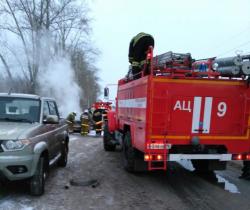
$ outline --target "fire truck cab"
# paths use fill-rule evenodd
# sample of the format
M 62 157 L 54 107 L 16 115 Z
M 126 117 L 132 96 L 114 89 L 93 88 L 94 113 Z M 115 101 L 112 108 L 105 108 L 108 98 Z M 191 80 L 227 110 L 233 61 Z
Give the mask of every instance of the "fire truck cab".
M 105 151 L 113 151 L 118 144 L 122 146 L 124 168 L 128 171 L 132 172 L 144 170 L 167 170 L 168 161 L 191 160 L 195 169 L 199 171 L 225 170 L 227 161 L 234 160 L 250 160 L 250 92 L 248 75 L 241 72 L 237 75 L 228 73 L 222 75 L 223 69 L 221 71 L 215 70 L 221 64 L 220 60 L 213 58 L 200 62 L 195 62 L 189 53 L 181 54 L 169 52 L 159 56 L 153 57 L 153 51 L 150 47 L 147 56 L 147 61 L 141 73 L 141 78 L 134 80 L 128 77 L 119 80 L 116 104 L 116 110 L 108 112 L 108 120 L 105 125 L 103 140 Z M 150 75 L 144 75 L 146 67 L 150 69 Z M 206 68 L 196 68 L 202 63 L 206 64 Z

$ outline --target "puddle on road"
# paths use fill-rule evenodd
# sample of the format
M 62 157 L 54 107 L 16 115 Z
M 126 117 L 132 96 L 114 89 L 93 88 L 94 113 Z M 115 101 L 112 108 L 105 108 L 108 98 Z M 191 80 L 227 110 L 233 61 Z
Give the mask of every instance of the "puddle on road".
M 224 183 L 225 187 L 224 185 L 224 189 L 232 193 L 240 193 L 240 192 L 237 187 L 237 186 L 231 183 L 227 180 L 221 176 L 217 174 L 216 173 L 216 177 L 218 181 L 218 183 Z

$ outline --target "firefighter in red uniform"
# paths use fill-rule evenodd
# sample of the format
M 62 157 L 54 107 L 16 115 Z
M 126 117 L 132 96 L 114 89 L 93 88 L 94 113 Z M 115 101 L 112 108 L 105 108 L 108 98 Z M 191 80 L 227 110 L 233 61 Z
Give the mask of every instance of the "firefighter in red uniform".
M 129 62 L 131 63 L 132 67 L 132 69 L 133 79 L 137 79 L 141 77 L 140 71 L 141 73 L 142 69 L 142 68 L 146 61 L 147 51 L 149 47 L 150 46 L 154 47 L 154 38 L 149 34 L 147 34 L 142 32 L 133 37 L 132 39 L 129 46 L 129 53 L 128 58 L 129 56 Z M 148 73 L 150 72 L 146 72 L 144 73 Z

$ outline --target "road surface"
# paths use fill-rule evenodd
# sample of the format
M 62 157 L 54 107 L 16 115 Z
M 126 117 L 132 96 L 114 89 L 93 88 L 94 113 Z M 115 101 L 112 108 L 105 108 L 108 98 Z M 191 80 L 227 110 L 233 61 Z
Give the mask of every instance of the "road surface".
M 143 210 L 188 210 L 197 209 L 208 210 L 213 209 L 224 210 L 250 210 L 250 181 L 241 180 L 237 178 L 240 174 L 241 164 L 230 163 L 227 170 L 222 172 L 217 172 L 206 177 L 197 175 L 196 173 L 186 169 L 175 163 L 170 166 L 168 172 L 151 172 L 136 174 L 131 174 L 124 171 L 121 162 L 121 154 L 119 151 L 111 152 L 104 152 L 102 145 L 102 139 L 90 136 L 88 137 L 82 137 L 78 134 L 70 135 L 70 146 L 69 161 L 66 168 L 53 167 L 51 171 L 50 175 L 46 181 L 46 190 L 45 195 L 38 197 L 33 197 L 28 194 L 26 185 L 21 182 L 16 183 L 12 183 L 5 187 L 1 187 L 0 192 L 0 210 L 34 210 L 39 209 L 50 210 L 83 210 L 92 209 L 103 210 L 109 209 L 120 210 L 134 209 Z M 76 182 L 80 182 L 93 179 L 97 179 L 99 183 L 97 187 L 85 186 L 74 186 L 70 185 L 71 178 Z M 183 163 L 187 168 L 192 168 L 188 161 Z

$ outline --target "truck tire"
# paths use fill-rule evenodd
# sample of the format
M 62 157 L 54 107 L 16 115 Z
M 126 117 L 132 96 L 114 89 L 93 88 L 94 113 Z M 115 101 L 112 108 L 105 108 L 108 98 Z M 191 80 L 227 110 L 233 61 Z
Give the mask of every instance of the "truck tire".
M 196 172 L 199 173 L 206 173 L 213 172 L 215 170 L 226 170 L 227 161 L 226 163 L 226 161 L 210 160 L 192 160 L 193 167 L 194 167 Z
M 62 167 L 66 167 L 68 159 L 68 147 L 66 143 L 64 143 L 63 145 L 62 143 L 61 150 L 61 156 L 59 160 L 58 161 L 58 166 Z
M 134 148 L 132 147 L 131 140 L 131 136 L 130 131 L 127 131 L 125 134 L 123 141 L 122 153 L 123 155 L 123 161 L 124 169 L 129 172 L 135 172 L 135 166 L 136 156 L 136 152 Z
M 193 167 L 195 168 L 195 172 L 200 173 L 207 173 L 212 171 L 214 170 L 210 170 L 209 167 L 209 160 L 192 160 Z
M 117 146 L 110 141 L 114 139 L 113 138 L 112 134 L 108 131 L 108 126 L 106 122 L 104 128 L 103 142 L 104 150 L 107 151 L 114 151 L 116 147 Z
M 40 157 L 38 162 L 36 170 L 34 176 L 30 179 L 29 183 L 30 187 L 30 194 L 34 196 L 39 196 L 43 194 L 44 192 L 45 184 L 45 180 L 46 174 L 44 157 Z

